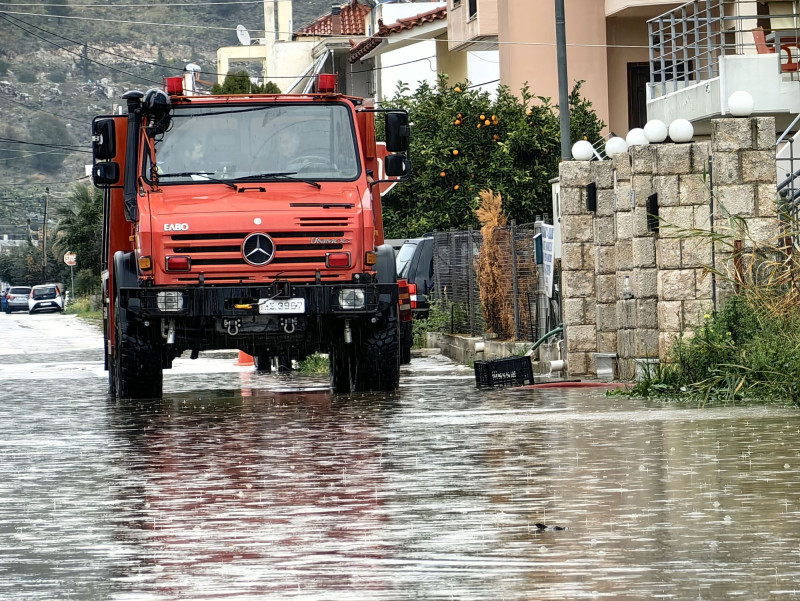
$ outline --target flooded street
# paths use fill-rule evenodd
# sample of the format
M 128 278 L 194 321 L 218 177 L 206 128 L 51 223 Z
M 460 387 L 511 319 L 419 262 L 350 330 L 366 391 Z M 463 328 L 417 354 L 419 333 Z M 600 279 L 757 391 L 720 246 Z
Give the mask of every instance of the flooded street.
M 782 408 L 686 409 L 603 395 L 604 389 L 475 390 L 473 371 L 441 357 L 416 358 L 404 369 L 396 395 L 331 396 L 326 378 L 254 373 L 251 367 L 235 367 L 232 353 L 180 360 L 166 373 L 163 401 L 139 404 L 119 403 L 107 397 L 100 331 L 72 317 L 57 315 L 0 315 L 3 348 L 0 352 L 0 599 L 173 600 L 184 599 L 441 600 L 800 598 L 800 411 Z M 540 530 L 537 523 L 566 528 Z

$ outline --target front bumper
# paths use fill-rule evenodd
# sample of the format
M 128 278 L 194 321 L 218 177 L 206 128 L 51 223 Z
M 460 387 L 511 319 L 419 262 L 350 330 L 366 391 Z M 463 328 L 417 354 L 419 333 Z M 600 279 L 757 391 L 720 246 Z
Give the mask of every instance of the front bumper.
M 167 317 L 237 317 L 259 314 L 259 301 L 265 299 L 305 299 L 303 316 L 332 315 L 375 315 L 397 301 L 397 287 L 396 283 L 382 284 L 374 283 L 298 284 L 287 282 L 277 282 L 267 286 L 217 286 L 122 288 L 120 292 L 121 305 L 133 314 L 148 318 Z M 358 290 L 359 306 L 349 308 L 341 301 L 353 298 L 352 291 Z

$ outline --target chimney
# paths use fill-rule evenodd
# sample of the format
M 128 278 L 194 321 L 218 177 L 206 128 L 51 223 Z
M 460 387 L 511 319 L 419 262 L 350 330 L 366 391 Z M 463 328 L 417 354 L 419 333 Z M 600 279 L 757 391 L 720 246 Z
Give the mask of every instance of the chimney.
M 342 29 L 341 6 L 337 5 L 333 5 L 331 9 L 331 31 L 332 35 L 342 35 Z

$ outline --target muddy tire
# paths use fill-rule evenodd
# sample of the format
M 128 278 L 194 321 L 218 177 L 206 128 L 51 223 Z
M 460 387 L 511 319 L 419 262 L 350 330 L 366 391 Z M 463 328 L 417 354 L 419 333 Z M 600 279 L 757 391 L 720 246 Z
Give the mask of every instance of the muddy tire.
M 372 330 L 363 342 L 360 363 L 359 390 L 382 391 L 392 391 L 398 388 L 400 369 L 400 334 L 396 317 L 392 315 L 384 318 L 379 328 Z
M 276 356 L 277 370 L 278 373 L 288 373 L 292 371 L 293 367 L 291 355 L 287 354 L 280 354 Z
M 114 370 L 113 377 L 108 378 L 114 386 L 115 396 L 119 399 L 156 399 L 162 396 L 163 373 L 160 350 L 137 331 L 135 324 L 130 324 L 127 319 L 127 311 L 119 307 L 118 302 L 115 308 L 115 352 L 109 367 Z
M 267 354 L 258 354 L 254 356 L 254 362 L 255 370 L 262 373 L 266 373 L 271 372 L 272 366 L 272 357 Z
M 336 347 L 329 354 L 329 366 L 331 387 L 334 393 L 349 393 L 358 391 L 358 383 L 359 365 L 357 349 L 351 344 Z
M 413 345 L 412 321 L 405 321 L 400 323 L 400 361 L 401 365 L 409 364 L 411 361 L 411 349 Z

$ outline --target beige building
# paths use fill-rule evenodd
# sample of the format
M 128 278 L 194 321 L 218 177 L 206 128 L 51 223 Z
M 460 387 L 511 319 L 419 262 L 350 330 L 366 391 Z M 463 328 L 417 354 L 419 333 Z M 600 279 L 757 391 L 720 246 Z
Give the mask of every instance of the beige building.
M 748 91 L 755 99 L 755 114 L 775 117 L 781 131 L 800 110 L 800 69 L 800 16 L 796 0 L 696 0 L 685 3 L 661 0 L 564 0 L 567 50 L 567 74 L 570 91 L 577 80 L 586 81 L 581 90 L 611 131 L 624 137 L 629 130 L 656 118 L 668 123 L 679 117 L 690 119 L 699 135 L 708 135 L 711 119 L 728 114 L 727 99 L 734 90 Z M 549 0 L 448 0 L 449 17 L 448 32 L 450 51 L 496 43 L 499 49 L 501 82 L 516 92 L 527 83 L 532 94 L 548 97 L 558 104 L 558 71 L 555 29 L 555 1 Z
M 570 91 L 577 80 L 585 80 L 582 91 L 611 131 L 626 133 L 630 127 L 643 125 L 646 120 L 646 103 L 644 86 L 648 80 L 648 57 L 647 20 L 681 4 L 655 0 L 565 0 L 565 23 L 567 42 L 567 69 Z M 495 43 L 499 46 L 501 83 L 517 91 L 527 83 L 532 94 L 551 98 L 555 105 L 558 101 L 558 82 L 555 27 L 555 2 L 551 0 L 450 0 L 449 36 L 451 49 L 461 49 L 470 45 Z

